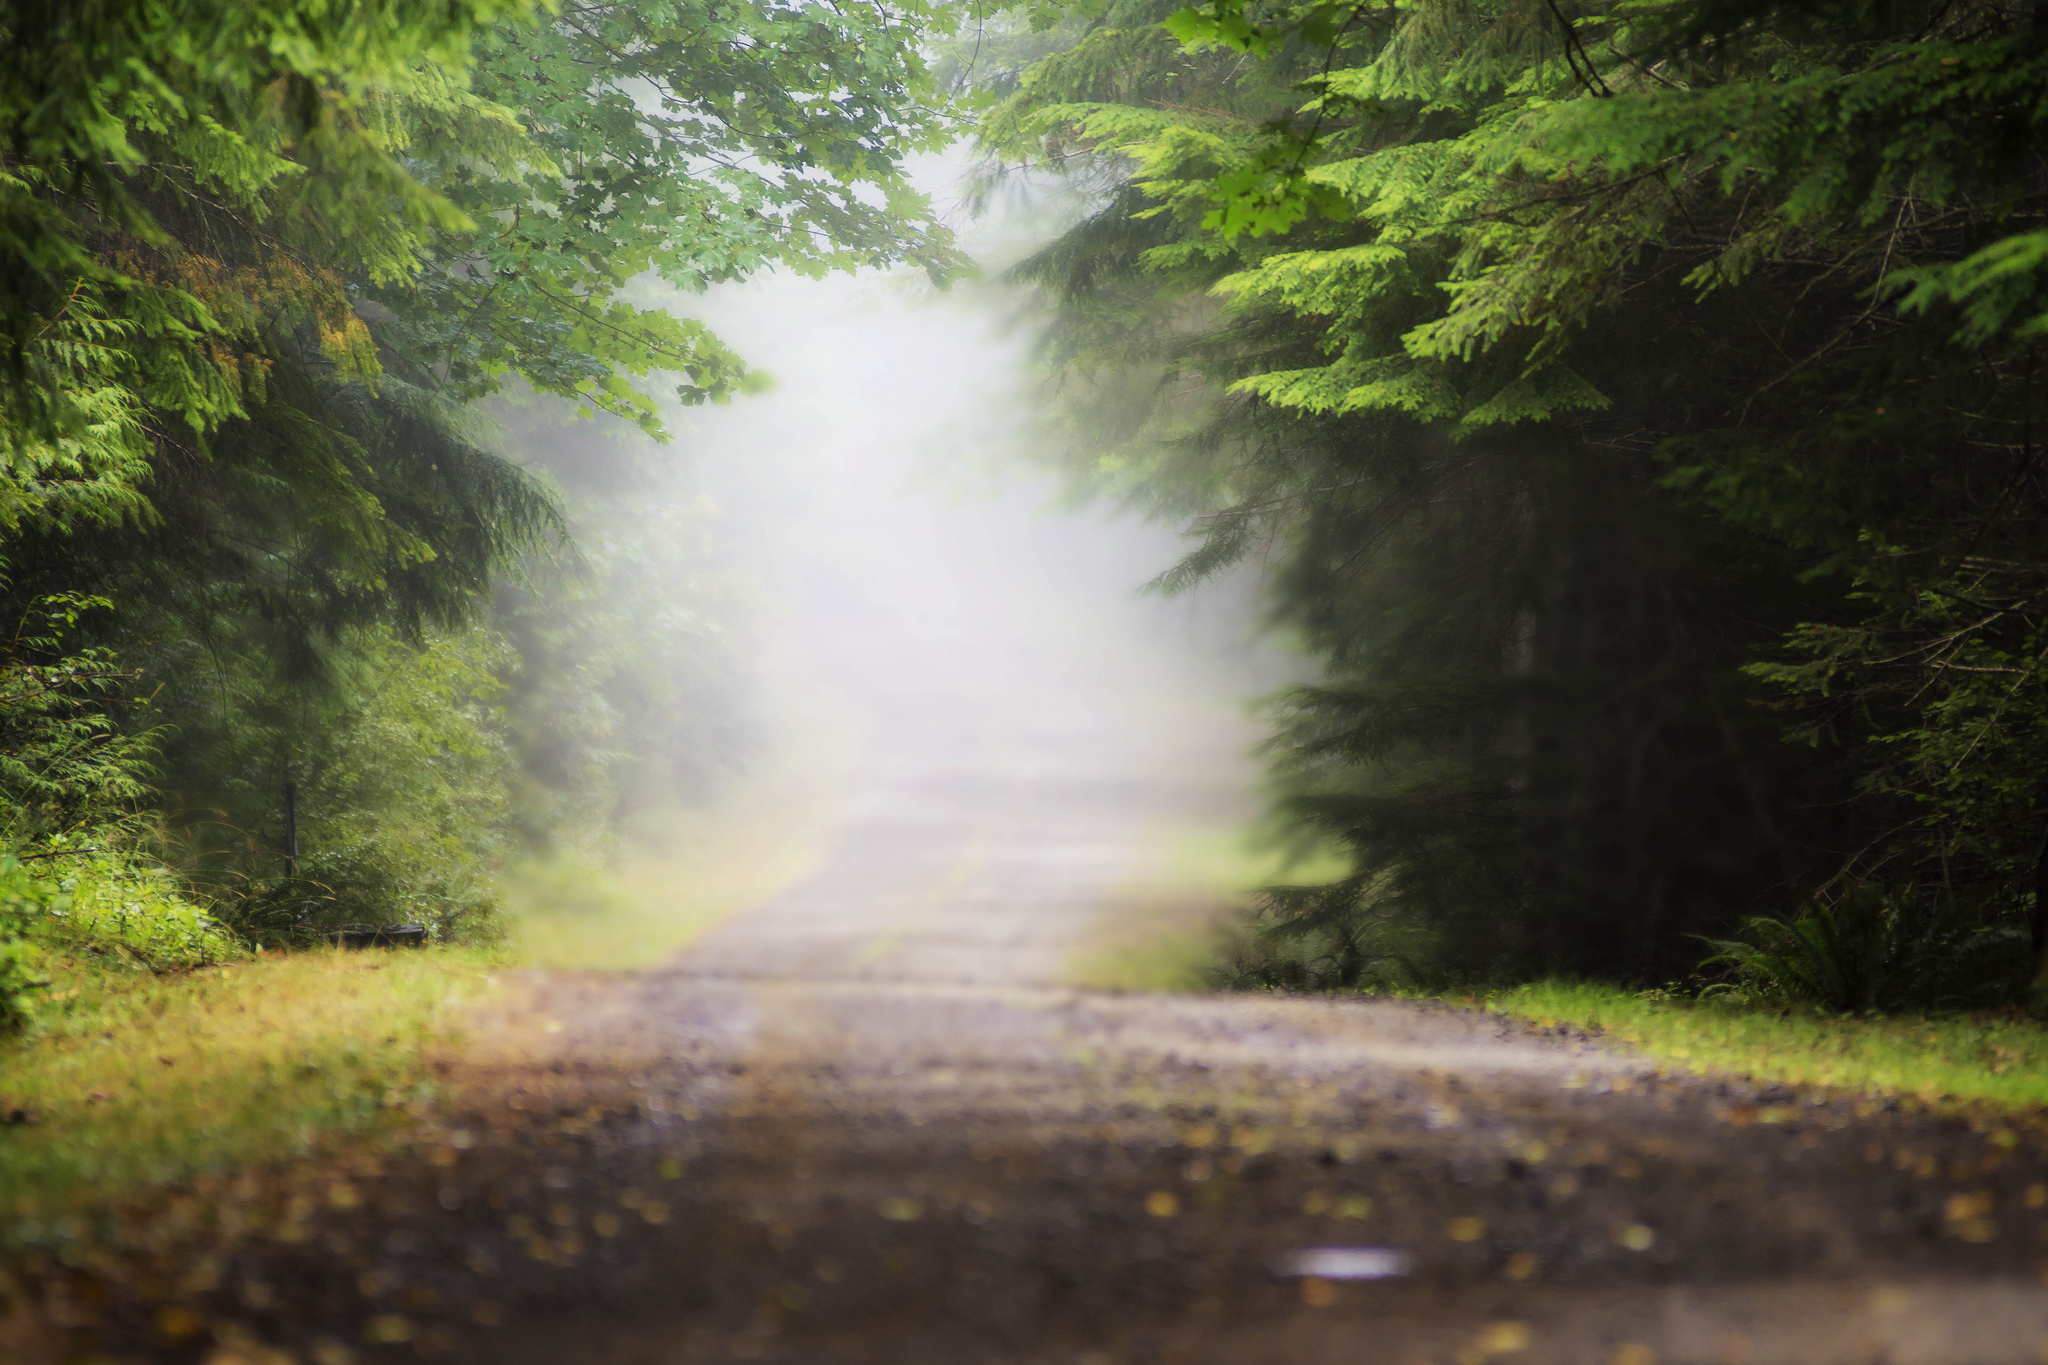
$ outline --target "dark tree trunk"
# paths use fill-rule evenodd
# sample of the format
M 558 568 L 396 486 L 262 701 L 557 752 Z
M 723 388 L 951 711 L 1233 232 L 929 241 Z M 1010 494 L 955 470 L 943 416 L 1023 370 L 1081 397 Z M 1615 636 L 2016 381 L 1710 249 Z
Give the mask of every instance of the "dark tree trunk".
M 2034 874 L 2035 899 L 2030 923 L 2031 941 L 2035 963 L 2035 982 L 2039 985 L 2048 975 L 2048 824 L 2044 824 L 2042 838 L 2038 849 Z

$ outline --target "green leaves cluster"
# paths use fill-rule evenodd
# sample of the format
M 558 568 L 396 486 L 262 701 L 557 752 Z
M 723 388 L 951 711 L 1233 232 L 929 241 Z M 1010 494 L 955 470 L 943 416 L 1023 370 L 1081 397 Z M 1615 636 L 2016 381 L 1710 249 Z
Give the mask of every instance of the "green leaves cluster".
M 40 954 L 28 937 L 40 917 L 59 899 L 56 888 L 36 878 L 22 863 L 10 856 L 0 860 L 0 1036 L 21 1031 L 32 1017 L 34 991 L 46 984 L 39 972 Z
M 67 647 L 67 639 L 88 611 L 108 609 L 106 600 L 63 594 L 37 602 L 19 624 L 0 661 L 0 809 L 4 809 L 6 843 L 11 848 L 79 842 L 124 824 L 148 795 L 146 782 L 156 737 L 145 727 L 117 725 L 116 714 L 146 710 L 148 703 L 134 697 L 137 675 L 121 669 L 112 651 L 104 647 Z
M 579 5 L 537 25 L 497 25 L 478 44 L 473 90 L 517 115 L 540 173 L 514 177 L 468 153 L 442 154 L 424 178 L 481 227 L 439 243 L 419 281 L 377 297 L 398 312 L 397 344 L 468 396 L 488 391 L 510 372 L 540 390 L 573 396 L 660 433 L 659 405 L 625 378 L 663 370 L 679 376 L 683 402 L 721 401 L 745 383 L 744 365 L 699 324 L 632 301 L 631 282 L 649 275 L 692 291 L 773 265 L 805 274 L 911 261 L 942 280 L 962 263 L 904 174 L 907 157 L 941 147 L 947 134 L 918 43 L 954 22 L 951 13 L 923 3 L 847 8 L 781 3 L 644 3 Z

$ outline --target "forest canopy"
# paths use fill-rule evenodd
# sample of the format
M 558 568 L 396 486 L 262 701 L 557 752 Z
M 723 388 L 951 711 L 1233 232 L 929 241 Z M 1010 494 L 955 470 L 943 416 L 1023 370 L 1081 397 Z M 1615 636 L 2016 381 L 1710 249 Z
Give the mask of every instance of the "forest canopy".
M 1256 558 L 1324 676 L 1277 707 L 1276 763 L 1287 814 L 1345 849 L 1351 874 L 1331 884 L 1273 889 L 1252 979 L 1283 982 L 1449 981 L 1563 970 L 1662 983 L 1710 956 L 1751 988 L 1853 1008 L 1999 1003 L 2026 992 L 2048 943 L 2048 548 L 2038 372 L 2048 328 L 2047 26 L 2038 7 L 1995 3 L 1609 3 L 1557 0 L 1180 5 L 1135 2 L 1019 8 L 979 132 L 990 170 L 1073 176 L 1094 210 L 1015 273 L 1045 300 L 1077 474 L 1193 526 L 1197 540 L 1168 588 Z

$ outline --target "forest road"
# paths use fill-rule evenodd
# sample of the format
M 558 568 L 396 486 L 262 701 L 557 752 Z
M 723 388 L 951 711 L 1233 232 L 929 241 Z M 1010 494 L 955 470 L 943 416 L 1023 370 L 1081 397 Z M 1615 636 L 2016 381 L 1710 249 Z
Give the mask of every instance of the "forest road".
M 205 1338 L 170 1345 L 164 1319 L 137 1318 L 107 1357 L 252 1365 L 426 1359 L 511 1365 L 761 1361 L 808 1365 L 1285 1365 L 1504 1361 L 1609 1365 L 2048 1360 L 2042 1136 L 1807 1095 L 1669 1077 L 1584 1041 L 1533 1036 L 1483 1012 L 1411 1003 L 1256 996 L 1120 996 L 1070 991 L 1058 977 L 1144 821 L 1188 797 L 1189 785 L 1135 786 L 1113 730 L 1086 727 L 978 749 L 929 716 L 862 789 L 838 848 L 813 880 L 728 923 L 663 971 L 522 976 L 448 1075 L 454 1098 L 395 1149 L 343 1158 L 316 1179 L 344 1189 L 218 1251 L 193 1304 Z M 1318 1247 L 1381 1248 L 1361 1265 L 1404 1272 L 1366 1281 L 1290 1276 L 1291 1257 Z

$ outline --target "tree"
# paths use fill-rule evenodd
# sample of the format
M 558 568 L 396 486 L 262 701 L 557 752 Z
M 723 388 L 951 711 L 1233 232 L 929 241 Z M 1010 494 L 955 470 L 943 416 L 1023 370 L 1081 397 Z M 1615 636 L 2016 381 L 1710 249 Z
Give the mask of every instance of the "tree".
M 1070 335 L 1088 335 L 1102 275 L 1164 296 L 1146 305 L 1161 362 L 1206 379 L 1199 434 L 1152 455 L 1144 478 L 1204 504 L 1204 536 L 1189 573 L 1282 542 L 1281 610 L 1305 624 L 1333 674 L 1288 707 L 1281 754 L 1299 784 L 1292 808 L 1352 847 L 1357 871 L 1339 886 L 1275 893 L 1278 921 L 1321 938 L 1340 977 L 1425 942 L 1461 971 L 1546 965 L 1654 976 L 1683 968 L 1693 933 L 1774 904 L 1787 910 L 1874 879 L 1933 914 L 2027 915 L 2047 793 L 2037 788 L 2039 492 L 2031 374 L 2043 326 L 2040 165 L 2044 33 L 2001 6 L 1447 4 L 1260 6 L 1223 2 L 1191 11 L 1111 7 L 1074 48 L 1039 65 L 983 132 L 1013 155 L 1117 165 L 1124 190 L 1026 273 L 1059 284 Z M 1805 749 L 1770 742 L 1770 683 L 1797 708 Z
M 272 796 L 374 692 L 365 669 L 399 669 L 388 643 L 443 649 L 487 618 L 498 584 L 538 557 L 570 553 L 560 496 L 510 458 L 469 404 L 508 383 L 618 414 L 660 436 L 662 399 L 636 380 L 667 374 L 682 402 L 723 399 L 747 382 L 743 364 L 698 324 L 632 300 L 646 277 L 697 287 L 774 263 L 814 270 L 912 259 L 943 276 L 955 258 L 904 175 L 903 158 L 936 142 L 946 124 L 918 46 L 948 16 L 916 3 L 846 15 L 813 6 L 620 4 L 547 15 L 498 3 L 153 8 L 112 1 L 99 6 L 0 5 L 0 313 L 7 368 L 0 400 L 0 521 L 15 606 L 58 592 L 93 592 L 117 606 L 101 637 L 161 682 L 178 738 L 163 754 L 166 785 L 228 839 L 194 835 L 208 857 L 239 846 L 240 876 L 267 860 Z

